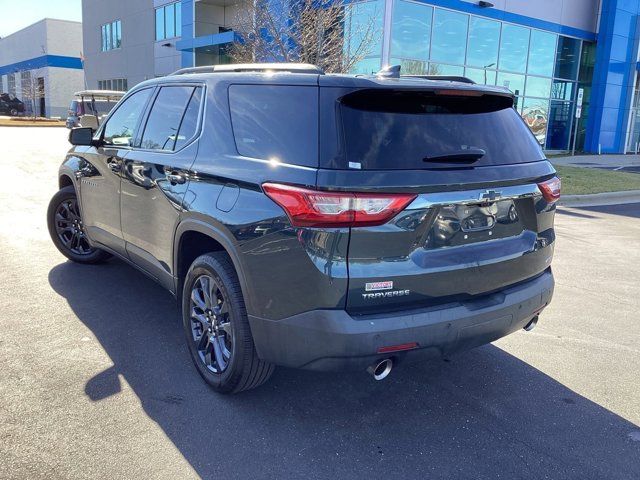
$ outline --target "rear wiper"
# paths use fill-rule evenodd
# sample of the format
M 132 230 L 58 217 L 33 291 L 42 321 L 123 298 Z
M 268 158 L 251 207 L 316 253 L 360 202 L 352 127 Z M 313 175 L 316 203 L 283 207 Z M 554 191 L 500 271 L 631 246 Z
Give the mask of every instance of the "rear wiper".
M 485 150 L 478 148 L 472 148 L 468 149 L 464 149 L 434 156 L 428 156 L 423 158 L 423 162 L 444 163 L 450 162 L 453 163 L 472 163 L 483 157 L 486 154 Z

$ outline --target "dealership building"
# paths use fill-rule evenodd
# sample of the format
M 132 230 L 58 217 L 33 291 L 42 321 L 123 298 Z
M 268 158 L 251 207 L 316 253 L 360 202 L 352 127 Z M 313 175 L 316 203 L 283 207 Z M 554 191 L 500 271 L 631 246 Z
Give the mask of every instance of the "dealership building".
M 346 19 L 350 27 L 355 28 L 359 22 L 373 22 L 380 33 L 356 68 L 361 73 L 375 72 L 383 65 L 400 63 L 403 72 L 467 76 L 476 82 L 508 87 L 517 97 L 517 108 L 543 147 L 549 151 L 570 150 L 574 143 L 579 151 L 613 153 L 637 151 L 640 144 L 640 85 L 638 81 L 640 0 L 430 0 L 372 0 L 365 2 L 351 2 L 353 14 Z M 161 0 L 83 0 L 83 34 L 87 81 L 92 88 L 128 88 L 142 80 L 167 74 L 181 67 L 229 63 L 228 47 L 239 38 L 234 26 L 240 6 L 236 0 L 184 0 L 180 2 Z
M 16 97 L 25 103 L 26 112 L 42 116 L 66 118 L 68 108 L 75 92 L 84 89 L 84 77 L 81 58 L 82 42 L 82 24 L 78 22 L 46 18 L 12 34 L 0 39 L 0 94 L 7 94 L 11 97 Z

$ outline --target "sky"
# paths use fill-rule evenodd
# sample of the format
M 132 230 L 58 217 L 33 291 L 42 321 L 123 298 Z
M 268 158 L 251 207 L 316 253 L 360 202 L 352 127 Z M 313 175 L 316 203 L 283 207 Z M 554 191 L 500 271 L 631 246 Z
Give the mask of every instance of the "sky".
M 9 35 L 14 32 L 45 18 L 54 18 L 59 19 L 81 21 L 81 0 L 0 0 L 0 37 L 4 37 Z

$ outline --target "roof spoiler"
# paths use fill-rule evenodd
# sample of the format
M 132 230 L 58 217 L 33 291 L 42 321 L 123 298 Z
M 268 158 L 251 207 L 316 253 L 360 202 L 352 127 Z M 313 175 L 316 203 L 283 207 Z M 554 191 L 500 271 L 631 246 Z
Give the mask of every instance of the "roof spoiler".
M 194 67 L 184 68 L 176 71 L 172 75 L 196 74 L 201 73 L 220 73 L 243 72 L 254 72 L 258 73 L 279 72 L 324 75 L 324 71 L 316 65 L 300 63 L 254 63 L 250 64 L 238 64 L 216 65 Z

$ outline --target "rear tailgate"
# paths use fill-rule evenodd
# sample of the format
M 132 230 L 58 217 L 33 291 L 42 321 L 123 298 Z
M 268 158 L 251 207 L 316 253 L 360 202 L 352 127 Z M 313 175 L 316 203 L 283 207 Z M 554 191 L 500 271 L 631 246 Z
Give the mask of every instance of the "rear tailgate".
M 415 200 L 383 226 L 352 227 L 348 252 L 349 285 L 347 308 L 351 313 L 366 313 L 434 305 L 477 298 L 536 276 L 549 267 L 554 244 L 553 217 L 555 206 L 543 197 L 537 183 L 553 176 L 554 172 L 528 129 L 511 106 L 512 99 L 506 96 L 474 92 L 459 94 L 451 88 L 442 94 L 414 90 L 408 91 L 393 89 L 363 90 L 347 93 L 325 88 L 323 108 L 334 102 L 335 121 L 341 125 L 335 153 L 325 146 L 320 167 L 342 167 L 341 171 L 326 169 L 318 173 L 318 187 L 375 193 L 416 192 Z

